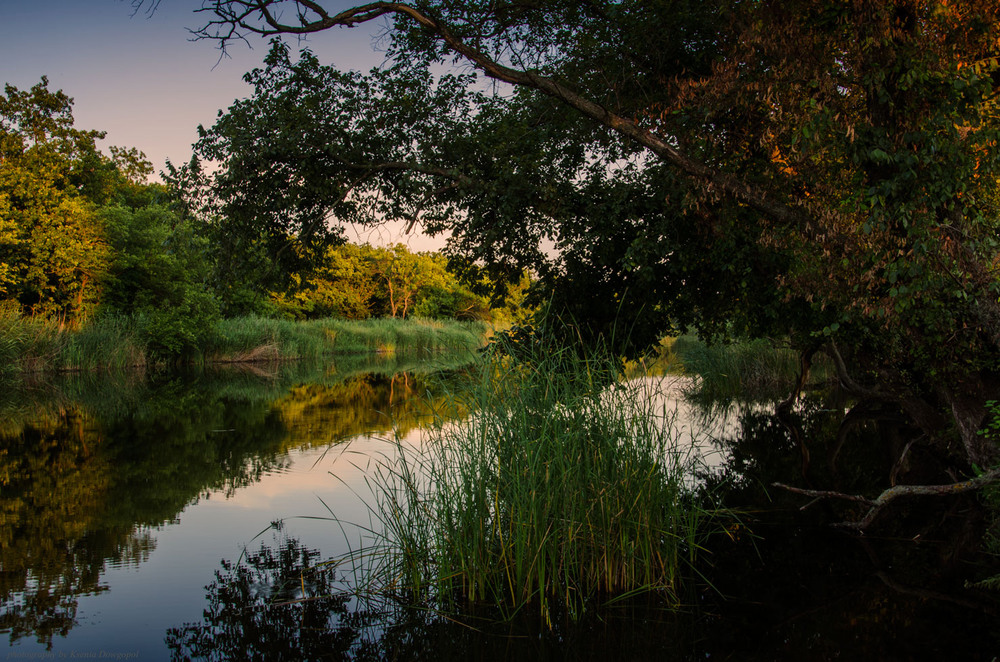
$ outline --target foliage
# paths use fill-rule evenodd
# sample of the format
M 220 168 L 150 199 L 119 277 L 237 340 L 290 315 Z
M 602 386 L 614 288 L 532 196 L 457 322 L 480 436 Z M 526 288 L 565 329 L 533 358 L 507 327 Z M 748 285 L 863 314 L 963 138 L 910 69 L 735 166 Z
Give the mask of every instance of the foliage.
M 138 150 L 110 147 L 110 157 L 99 152 L 96 145 L 105 133 L 73 128 L 72 100 L 61 91 L 51 92 L 45 78 L 26 93 L 8 84 L 0 101 L 0 296 L 18 300 L 26 311 L 75 323 L 93 313 L 111 257 L 100 210 L 109 205 L 121 205 L 131 208 L 146 206 L 164 197 L 163 187 L 143 183 L 153 169 Z
M 997 83 L 1000 79 L 997 3 L 966 0 L 945 3 L 804 1 L 710 2 L 384 3 L 329 13 L 322 2 L 293 2 L 300 12 L 273 13 L 281 3 L 266 0 L 238 12 L 236 0 L 218 0 L 200 35 L 226 41 L 241 34 L 308 34 L 390 16 L 386 67 L 362 77 L 324 67 L 308 52 L 292 63 L 287 46 L 275 45 L 263 68 L 249 75 L 256 94 L 230 109 L 199 149 L 223 160 L 223 175 L 276 186 L 276 196 L 303 196 L 338 219 L 371 221 L 380 216 L 421 219 L 430 230 L 451 230 L 453 250 L 509 275 L 530 264 L 552 289 L 555 306 L 574 308 L 584 337 L 625 325 L 616 338 L 642 346 L 677 325 L 712 338 L 732 333 L 790 338 L 803 351 L 826 346 L 854 391 L 896 403 L 944 447 L 948 421 L 962 442 L 958 463 L 980 462 L 997 452 L 975 435 L 1000 374 L 1000 299 L 995 275 L 998 155 Z M 280 144 L 295 144 L 278 182 L 268 169 L 243 166 L 247 154 L 230 129 L 238 124 L 251 135 L 281 134 Z M 471 74 L 433 76 L 437 65 L 454 61 L 512 87 L 484 86 Z M 553 263 L 538 249 L 545 238 L 562 251 Z M 293 100 L 311 109 L 308 117 L 289 112 Z M 322 189 L 325 180 L 339 183 L 332 195 Z
M 198 235 L 192 223 L 164 207 L 149 206 L 136 210 L 118 206 L 105 209 L 103 215 L 108 241 L 115 255 L 106 279 L 102 306 L 106 315 L 133 316 L 149 351 L 154 357 L 196 355 L 213 332 L 219 313 L 218 303 L 206 284 L 211 264 L 208 242 Z
M 0 297 L 18 302 L 23 312 L 75 327 L 99 314 L 114 317 L 130 316 L 141 337 L 142 352 L 161 358 L 192 353 L 204 338 L 217 314 L 217 305 L 205 285 L 211 262 L 204 239 L 197 238 L 195 226 L 160 204 L 168 201 L 165 187 L 144 183 L 153 168 L 138 150 L 110 147 L 110 157 L 98 151 L 97 143 L 105 133 L 75 129 L 71 101 L 62 91 L 50 92 L 46 78 L 25 93 L 8 84 L 0 101 Z
M 0 98 L 0 297 L 16 300 L 28 311 L 73 323 L 89 313 L 97 297 L 97 285 L 106 267 L 108 255 L 92 196 L 99 197 L 103 179 L 115 168 L 96 151 L 95 141 L 104 135 L 93 131 L 80 131 L 72 128 L 71 100 L 61 92 L 50 92 L 45 78 L 28 92 L 22 92 L 10 85 L 5 86 L 5 95 Z
M 427 318 L 481 320 L 489 317 L 488 302 L 465 287 L 448 271 L 446 257 L 438 253 L 412 253 L 402 243 L 386 248 L 367 245 L 344 244 L 326 249 L 323 261 L 304 274 L 293 276 L 294 286 L 289 292 L 273 294 L 275 308 L 283 314 L 298 319 L 333 317 L 348 319 L 379 317 L 405 318 L 411 315 Z

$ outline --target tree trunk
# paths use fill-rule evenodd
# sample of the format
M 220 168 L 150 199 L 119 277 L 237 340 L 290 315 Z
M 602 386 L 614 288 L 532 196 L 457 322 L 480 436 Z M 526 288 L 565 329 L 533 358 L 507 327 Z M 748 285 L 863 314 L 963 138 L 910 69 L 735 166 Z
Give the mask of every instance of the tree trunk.
M 986 402 L 998 393 L 996 387 L 985 383 L 981 378 L 974 377 L 959 385 L 939 388 L 940 395 L 951 410 L 954 423 L 969 463 L 985 468 L 990 466 L 1000 459 L 996 441 L 987 435 L 979 434 L 987 415 Z

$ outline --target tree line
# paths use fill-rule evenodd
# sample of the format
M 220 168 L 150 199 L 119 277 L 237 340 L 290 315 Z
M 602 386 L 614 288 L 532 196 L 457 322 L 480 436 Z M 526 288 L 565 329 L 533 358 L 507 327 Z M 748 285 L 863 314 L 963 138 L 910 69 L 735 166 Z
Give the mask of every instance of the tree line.
M 416 316 L 484 320 L 505 314 L 491 311 L 490 298 L 461 283 L 443 254 L 410 252 L 403 244 L 385 248 L 345 244 L 342 237 L 328 237 L 307 247 L 293 235 L 269 239 L 282 248 L 267 251 L 266 241 L 235 232 L 234 225 L 210 213 L 198 214 L 185 204 L 177 180 L 149 184 L 153 168 L 139 150 L 111 147 L 107 155 L 98 148 L 105 132 L 75 128 L 71 100 L 63 91 L 51 91 L 45 77 L 26 92 L 8 84 L 0 98 L 0 304 L 21 314 L 50 320 L 72 329 L 100 317 L 121 316 L 137 321 L 151 346 L 161 354 L 179 355 L 198 345 L 220 317 L 248 314 L 306 319 L 328 316 L 351 319 Z

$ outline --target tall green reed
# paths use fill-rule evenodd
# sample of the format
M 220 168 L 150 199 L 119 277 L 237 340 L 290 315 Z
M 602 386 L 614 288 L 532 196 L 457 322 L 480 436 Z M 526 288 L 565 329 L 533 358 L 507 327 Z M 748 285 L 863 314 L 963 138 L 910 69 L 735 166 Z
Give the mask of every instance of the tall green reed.
M 0 374 L 11 374 L 26 370 L 30 370 L 51 363 L 60 351 L 63 341 L 63 336 L 57 325 L 38 318 L 31 318 L 22 316 L 16 302 L 0 302 Z
M 216 341 L 206 348 L 205 356 L 239 361 L 270 357 L 278 359 L 317 358 L 326 354 L 357 353 L 404 353 L 458 349 L 473 349 L 482 344 L 486 329 L 480 324 L 463 322 L 402 319 L 377 319 L 358 321 L 325 319 L 300 322 L 256 317 L 242 317 L 223 320 L 217 325 Z
M 299 322 L 258 317 L 245 317 L 220 320 L 210 338 L 194 351 L 173 358 L 150 350 L 148 334 L 142 330 L 142 320 L 133 316 L 97 316 L 78 328 L 67 328 L 52 320 L 23 316 L 15 302 L 0 302 L 0 376 L 51 371 L 120 370 L 175 363 L 253 362 L 293 359 L 315 359 L 336 354 L 414 354 L 459 350 L 472 351 L 482 345 L 487 330 L 483 324 L 448 320 L 370 320 L 356 321 L 328 319 Z
M 713 513 L 695 500 L 690 485 L 691 458 L 676 437 L 669 412 L 657 410 L 649 381 L 617 382 L 616 362 L 604 353 L 541 345 L 515 360 L 508 353 L 495 354 L 483 362 L 478 381 L 464 397 L 473 413 L 465 423 L 442 425 L 417 449 L 398 443 L 398 457 L 384 463 L 376 481 L 376 504 L 373 509 L 384 536 L 369 556 L 369 587 L 453 611 L 481 604 L 498 607 L 506 616 L 535 607 L 550 624 L 555 612 L 578 616 L 595 603 L 651 592 L 674 604 L 681 602 L 684 570 L 692 566 Z
M 133 318 L 125 316 L 101 316 L 77 330 L 67 333 L 64 345 L 58 356 L 57 364 L 59 368 L 67 370 L 104 370 L 119 371 L 128 369 L 145 367 L 149 360 L 147 348 Z

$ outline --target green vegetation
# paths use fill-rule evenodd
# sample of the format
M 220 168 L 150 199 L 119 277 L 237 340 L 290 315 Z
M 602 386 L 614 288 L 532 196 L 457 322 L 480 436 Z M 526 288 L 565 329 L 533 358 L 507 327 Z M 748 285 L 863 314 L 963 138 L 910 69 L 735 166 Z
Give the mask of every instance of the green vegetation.
M 187 362 L 201 363 L 269 361 L 314 358 L 335 354 L 356 353 L 410 354 L 445 351 L 473 351 L 483 343 L 488 328 L 480 322 L 460 322 L 452 320 L 382 319 L 355 321 L 326 319 L 302 322 L 256 317 L 221 319 L 204 333 L 200 347 L 187 351 Z M 163 345 L 149 331 L 149 318 L 145 316 L 103 316 L 78 329 L 68 329 L 52 320 L 23 317 L 12 305 L 0 305 L 0 376 L 47 371 L 85 370 L 117 370 L 163 364 Z
M 700 541 L 716 519 L 692 494 L 693 459 L 675 436 L 670 412 L 656 411 L 647 382 L 616 382 L 615 361 L 599 352 L 585 353 L 541 343 L 517 360 L 499 351 L 483 363 L 480 378 L 467 396 L 472 415 L 463 426 L 442 425 L 416 449 L 398 443 L 399 456 L 384 463 L 376 483 L 374 515 L 387 532 L 363 555 L 368 561 L 366 591 L 399 596 L 449 612 L 473 609 L 479 604 L 499 608 L 505 617 L 535 608 L 549 624 L 560 613 L 575 619 L 594 605 L 648 592 L 675 606 L 683 600 L 684 579 L 700 549 Z
M 450 350 L 472 351 L 482 345 L 486 332 L 486 326 L 478 322 L 466 322 L 413 319 L 377 319 L 360 322 L 334 319 L 312 320 L 304 322 L 246 317 L 223 320 L 219 325 L 216 341 L 205 348 L 205 357 L 221 360 L 244 361 L 271 355 L 275 358 L 311 358 L 333 353 L 405 353 Z
M 709 344 L 691 334 L 674 338 L 663 339 L 658 345 L 651 368 L 688 374 L 696 378 L 694 389 L 700 397 L 732 399 L 754 393 L 755 397 L 783 399 L 789 395 L 801 371 L 801 355 L 786 344 L 766 339 L 761 339 Z M 813 382 L 829 381 L 834 373 L 826 360 L 811 367 L 808 377 Z
M 108 157 L 96 147 L 104 133 L 73 128 L 72 100 L 61 91 L 51 92 L 46 78 L 26 92 L 7 84 L 0 99 L 0 359 L 6 359 L 0 371 L 113 368 L 212 360 L 318 356 L 329 352 L 417 350 L 476 346 L 483 330 L 474 323 L 494 319 L 489 300 L 460 282 L 441 253 L 411 253 L 403 244 L 388 248 L 336 244 L 333 240 L 307 248 L 294 236 L 270 237 L 279 244 L 274 253 L 263 249 L 260 241 L 232 234 L 217 213 L 194 214 L 175 188 L 144 182 L 153 169 L 140 152 L 112 147 Z M 329 319 L 373 320 L 363 327 L 340 324 Z M 415 318 L 461 320 L 462 324 L 436 324 Z M 300 329 L 277 320 L 309 320 Z M 498 322 L 514 317 L 498 307 Z M 376 321 L 385 316 L 399 323 Z
M 439 253 L 413 253 L 400 243 L 388 249 L 363 245 L 345 244 L 327 249 L 321 264 L 307 274 L 295 277 L 295 286 L 290 291 L 272 295 L 273 306 L 284 316 L 296 319 L 311 319 L 321 317 L 334 317 L 348 319 L 363 319 L 371 317 L 405 318 L 410 315 L 427 318 L 442 318 L 484 320 L 492 318 L 488 301 L 462 285 L 456 276 L 448 271 L 446 257 Z
M 557 313 L 572 312 L 581 339 L 614 338 L 622 352 L 640 352 L 663 335 L 692 330 L 705 339 L 786 337 L 801 354 L 827 353 L 852 392 L 901 411 L 952 464 L 952 474 L 994 461 L 1000 446 L 975 433 L 985 420 L 985 401 L 1000 398 L 1000 281 L 997 277 L 1000 153 L 998 1 L 992 0 L 916 3 L 900 0 L 846 4 L 826 0 L 625 2 L 474 3 L 433 0 L 345 10 L 331 2 L 262 0 L 249 9 L 237 0 L 219 0 L 199 35 L 225 43 L 240 35 L 319 34 L 373 20 L 388 20 L 385 66 L 367 73 L 341 71 L 277 39 L 262 67 L 247 74 L 254 93 L 234 103 L 204 135 L 195 153 L 220 165 L 204 182 L 220 206 L 257 220 L 269 233 L 306 234 L 320 217 L 374 223 L 380 218 L 414 219 L 434 231 L 449 231 L 452 253 L 498 277 L 534 271 Z

